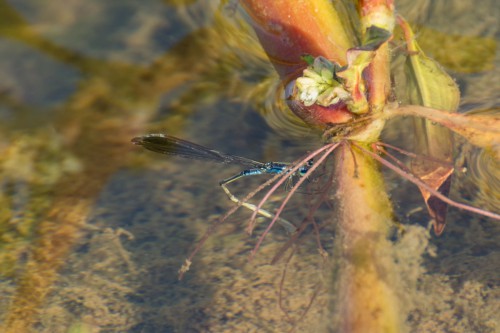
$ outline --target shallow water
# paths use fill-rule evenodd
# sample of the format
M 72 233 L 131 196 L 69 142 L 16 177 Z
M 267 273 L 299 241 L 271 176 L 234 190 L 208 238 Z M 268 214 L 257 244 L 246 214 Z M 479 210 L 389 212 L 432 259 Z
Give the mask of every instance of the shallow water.
M 162 131 L 226 152 L 261 160 L 293 161 L 320 144 L 314 132 L 286 133 L 278 120 L 262 117 L 251 102 L 255 100 L 255 83 L 274 74 L 247 33 L 220 35 L 235 18 L 229 9 L 220 23 L 214 16 L 215 6 L 198 0 L 182 6 L 156 1 L 69 1 L 63 5 L 38 1 L 1 2 L 0 91 L 1 254 L 0 313 L 11 332 L 21 332 L 24 325 L 32 322 L 35 332 L 285 332 L 293 326 L 278 305 L 278 290 L 286 263 L 268 264 L 287 239 L 285 231 L 275 227 L 251 263 L 247 258 L 264 226 L 262 222 L 253 237 L 243 232 L 250 212 L 240 211 L 220 227 L 195 258 L 183 281 L 177 281 L 177 271 L 206 229 L 233 205 L 218 186 L 218 181 L 238 172 L 240 168 L 157 156 L 129 143 L 133 136 Z M 437 239 L 426 230 L 429 219 L 416 188 L 388 172 L 388 183 L 398 216 L 408 228 L 393 248 L 401 275 L 402 311 L 408 313 L 407 325 L 410 332 L 498 332 L 498 313 L 499 223 L 451 208 L 445 233 Z M 452 0 L 435 5 L 424 0 L 417 5 L 401 3 L 401 13 L 440 33 L 483 38 L 472 42 L 481 61 L 447 60 L 462 90 L 462 111 L 497 108 L 500 102 L 498 79 L 500 61 L 495 10 L 499 5 L 490 0 L 479 6 Z M 328 267 L 318 254 L 314 237 L 309 231 L 288 266 L 281 304 L 296 321 L 316 292 L 315 300 L 307 316 L 299 321 L 298 331 L 316 332 L 329 325 Z M 456 175 L 451 197 L 493 210 L 500 206 L 498 161 L 464 142 L 457 142 L 457 161 L 466 161 L 470 172 Z M 293 222 L 305 216 L 299 205 L 309 197 L 300 193 L 284 215 Z M 240 197 L 260 184 L 263 179 L 245 179 L 231 186 Z M 321 241 L 331 256 L 333 227 L 324 222 Z M 400 131 L 388 131 L 384 139 L 397 143 L 408 139 Z M 327 207 L 319 213 L 319 220 L 329 211 Z M 276 206 L 284 192 L 272 199 Z

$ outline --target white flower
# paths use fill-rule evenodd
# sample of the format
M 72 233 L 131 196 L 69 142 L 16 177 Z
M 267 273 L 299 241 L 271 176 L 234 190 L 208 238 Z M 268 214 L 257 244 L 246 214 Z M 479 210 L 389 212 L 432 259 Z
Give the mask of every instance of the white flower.
M 342 87 L 341 83 L 335 80 L 335 72 L 336 66 L 325 58 L 321 57 L 316 57 L 312 65 L 307 67 L 303 72 L 303 76 L 296 79 L 296 87 L 298 91 L 298 98 L 306 106 L 310 106 L 316 103 L 323 106 L 328 106 L 350 98 L 350 96 L 346 90 Z
M 310 106 L 314 104 L 318 98 L 319 92 L 315 87 L 311 87 L 309 88 L 301 91 L 300 94 L 299 99 L 303 102 L 305 106 Z

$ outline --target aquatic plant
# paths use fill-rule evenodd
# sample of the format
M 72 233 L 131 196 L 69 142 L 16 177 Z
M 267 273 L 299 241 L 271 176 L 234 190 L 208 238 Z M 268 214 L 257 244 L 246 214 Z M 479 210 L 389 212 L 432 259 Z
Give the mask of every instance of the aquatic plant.
M 338 240 L 346 239 L 358 229 L 373 227 L 373 241 L 368 247 L 360 232 L 361 243 L 339 248 L 332 252 L 339 258 L 334 281 L 339 291 L 343 289 L 345 298 L 335 297 L 337 313 L 355 315 L 368 299 L 380 300 L 380 291 L 390 285 L 391 266 L 383 270 L 391 259 L 382 255 L 388 243 L 384 238 L 393 225 L 387 196 L 378 172 L 379 162 L 370 158 L 385 157 L 379 161 L 393 167 L 418 183 L 424 176 L 392 160 L 390 147 L 374 140 L 374 144 L 363 144 L 358 136 L 377 118 L 388 128 L 390 119 L 417 115 L 431 120 L 430 125 L 443 122 L 498 156 L 493 145 L 498 136 L 491 115 L 473 116 L 437 111 L 438 106 L 424 103 L 429 95 L 411 96 L 423 107 L 388 104 L 384 99 L 394 88 L 388 85 L 387 54 L 394 50 L 408 54 L 410 59 L 420 62 L 409 66 L 427 68 L 430 60 L 415 56 L 422 53 L 412 45 L 412 36 L 405 44 L 397 40 L 398 28 L 389 35 L 384 28 L 362 42 L 362 27 L 354 7 L 315 1 L 290 5 L 259 21 L 249 2 L 232 2 L 235 11 L 243 4 L 256 25 L 268 26 L 276 38 L 267 44 L 271 46 L 294 41 L 279 34 L 283 25 L 290 28 L 290 37 L 307 35 L 298 48 L 291 47 L 282 54 L 268 52 L 282 78 L 280 83 L 244 21 L 230 13 L 210 15 L 214 8 L 197 12 L 211 17 L 205 21 L 184 17 L 191 24 L 187 37 L 147 65 L 96 59 L 43 34 L 7 2 L 1 1 L 1 35 L 65 66 L 76 69 L 81 75 L 78 87 L 63 104 L 50 109 L 51 116 L 2 87 L 1 104 L 13 111 L 9 119 L 2 118 L 1 169 L 4 187 L 0 198 L 2 245 L 0 257 L 6 282 L 2 285 L 5 292 L 2 332 L 30 332 L 34 326 L 52 332 L 51 327 L 63 330 L 106 329 L 123 331 L 135 324 L 137 317 L 164 328 L 173 323 L 183 332 L 190 318 L 178 316 L 187 308 L 171 303 L 158 311 L 157 295 L 163 302 L 179 290 L 188 303 L 201 294 L 191 283 L 164 285 L 165 277 L 176 269 L 155 266 L 155 271 L 141 270 L 139 276 L 145 288 L 138 291 L 123 282 L 129 273 L 125 270 L 104 269 L 119 279 L 112 281 L 95 275 L 89 264 L 103 269 L 100 255 L 127 259 L 126 252 L 105 236 L 103 242 L 120 253 L 110 256 L 99 244 L 95 245 L 98 253 L 90 262 L 74 251 L 75 245 L 88 244 L 82 235 L 95 235 L 94 222 L 91 217 L 95 203 L 111 176 L 124 167 L 127 153 L 134 151 L 128 142 L 131 136 L 153 130 L 178 131 L 198 104 L 209 104 L 226 97 L 239 101 L 265 104 L 266 117 L 284 117 L 288 121 L 275 124 L 285 136 L 293 125 L 297 131 L 323 133 L 325 146 L 313 153 L 319 169 L 329 170 L 315 195 L 307 196 L 309 212 L 272 261 L 286 257 L 287 263 L 304 230 L 312 226 L 323 261 L 327 254 L 319 240 L 322 226 L 316 223 L 314 214 L 322 203 L 337 200 L 348 209 L 331 214 L 331 225 L 339 225 Z M 60 275 L 61 268 L 69 268 L 77 260 L 76 270 L 89 278 L 102 280 L 92 297 L 79 297 L 85 290 L 70 290 L 74 302 L 64 303 L 65 284 L 75 276 Z M 434 156 L 424 145 L 416 149 L 419 156 L 440 166 L 451 165 L 440 155 Z M 154 243 L 155 261 L 169 261 L 175 267 L 178 258 L 164 258 L 163 243 L 175 243 L 161 239 Z M 252 192 L 225 215 L 233 212 L 259 190 L 288 181 L 278 175 Z M 173 94 L 167 117 L 145 125 L 155 113 L 164 110 L 163 96 Z M 139 226 L 137 234 L 167 229 L 163 221 Z M 246 230 L 260 237 L 251 256 L 257 261 L 256 255 L 266 235 L 253 230 L 253 217 Z M 362 290 L 352 290 L 352 281 L 374 289 L 372 294 L 362 294 Z M 135 313 L 117 310 L 117 303 L 142 307 Z M 99 291 L 104 290 L 122 296 L 109 303 Z M 285 100 L 280 98 L 286 83 L 291 95 L 303 98 Z M 474 48 L 476 53 L 494 54 L 495 44 L 489 43 L 488 49 Z M 439 199 L 439 193 L 426 183 L 420 183 L 421 188 Z M 78 1 L 62 8 L 79 13 L 82 4 Z M 121 201 L 114 210 L 122 212 L 121 221 L 126 220 L 126 208 Z M 185 15 L 201 7 L 179 7 L 179 15 Z M 421 73 L 414 75 L 412 86 L 421 86 Z M 214 270 L 197 269 L 201 280 Z M 321 162 L 335 156 L 335 169 Z M 32 89 L 37 77 L 31 67 L 29 81 Z M 147 293 L 138 304 L 134 296 L 146 289 Z M 373 205 L 373 222 L 363 219 Z M 191 305 L 192 313 L 199 313 L 204 304 Z M 385 322 L 398 322 L 386 310 Z M 475 68 L 489 65 L 475 57 Z M 352 55 L 352 71 L 343 70 L 349 63 L 348 54 Z M 294 79 L 299 79 L 302 91 L 294 90 Z M 356 270 L 363 266 L 368 274 L 360 277 Z M 86 316 L 81 314 L 93 306 L 96 313 Z M 294 315 L 285 313 L 290 322 L 298 322 Z M 386 224 L 377 222 L 379 214 L 388 220 Z M 144 14 L 148 29 L 153 29 L 148 16 Z M 285 297 L 280 299 L 280 308 L 286 309 Z M 134 248 L 134 254 L 141 258 L 141 248 Z M 131 191 L 132 201 L 137 202 L 137 192 Z M 302 159 L 290 167 L 298 167 L 307 160 Z M 379 273 L 386 273 L 386 280 L 381 283 Z M 60 317 L 71 319 L 58 326 Z M 103 224 L 107 227 L 112 223 L 107 216 Z M 282 25 L 280 15 L 291 24 Z M 289 113 L 290 107 L 303 119 Z M 317 287 L 306 311 L 318 293 Z M 85 24 L 94 24 L 92 15 Z M 103 3 L 93 8 L 97 14 Z M 93 296 L 100 301 L 87 303 Z M 226 285 L 217 277 L 221 289 Z M 433 145 L 447 150 L 448 145 Z M 374 109 L 382 110 L 374 118 Z M 29 130 L 18 133 L 20 126 Z M 287 196 L 296 195 L 293 188 Z M 185 243 L 193 241 L 190 234 Z M 434 87 L 425 90 L 436 93 Z
M 425 55 L 416 42 L 410 26 L 402 17 L 395 14 L 393 1 L 361 1 L 356 3 L 356 10 L 341 3 L 319 0 L 304 2 L 247 0 L 239 2 L 250 18 L 255 31 L 271 62 L 280 76 L 288 106 L 306 125 L 321 132 L 326 145 L 291 165 L 290 174 L 294 172 L 312 158 L 320 156 L 305 176 L 292 188 L 266 229 L 260 236 L 250 257 L 254 256 L 265 237 L 300 184 L 330 155 L 334 156 L 334 167 L 331 172 L 335 181 L 334 199 L 338 208 L 331 221 L 337 225 L 336 250 L 337 265 L 335 306 L 337 310 L 335 326 L 342 332 L 402 332 L 406 315 L 400 312 L 395 284 L 394 264 L 387 255 L 390 247 L 389 235 L 395 226 L 392 209 L 379 168 L 380 164 L 388 167 L 419 187 L 434 223 L 434 231 L 438 236 L 444 230 L 448 205 L 498 219 L 500 215 L 453 201 L 447 197 L 454 169 L 452 158 L 453 143 L 450 130 L 464 137 L 475 145 L 498 152 L 500 141 L 500 118 L 458 114 L 459 93 L 457 85 L 435 61 Z M 409 101 L 409 105 L 399 105 L 390 96 L 392 89 L 390 64 L 391 44 L 396 30 L 404 35 L 407 55 L 405 100 Z M 412 131 L 416 138 L 416 151 L 412 153 L 379 142 L 380 134 L 391 118 L 410 115 L 416 117 Z M 275 183 L 256 207 L 247 228 L 248 234 L 253 232 L 256 215 L 268 198 L 289 177 L 285 174 L 265 184 Z M 387 148 L 391 148 L 416 158 L 411 168 L 402 164 Z M 190 268 L 192 258 L 213 229 L 209 229 L 180 271 L 181 276 Z M 303 225 L 315 224 L 311 214 L 296 231 L 299 235 Z M 221 219 L 221 223 L 242 204 L 239 204 Z M 241 201 L 245 204 L 256 192 L 252 193 Z M 330 190 L 333 185 L 327 185 L 324 191 Z M 319 204 L 327 199 L 322 195 Z

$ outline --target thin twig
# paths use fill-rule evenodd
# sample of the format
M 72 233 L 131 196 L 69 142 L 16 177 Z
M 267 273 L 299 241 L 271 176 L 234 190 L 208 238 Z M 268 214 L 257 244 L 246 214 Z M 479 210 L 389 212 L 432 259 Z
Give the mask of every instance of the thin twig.
M 289 316 L 288 312 L 285 308 L 282 301 L 283 301 L 283 296 L 282 298 L 283 293 L 284 285 L 286 278 L 288 267 L 295 252 L 295 250 L 293 250 L 290 254 L 285 263 L 285 264 L 280 281 L 279 287 L 278 304 L 280 309 L 284 314 L 289 322 L 293 325 L 294 325 L 294 323 L 293 319 Z
M 281 175 L 277 174 L 268 180 L 253 191 L 241 200 L 238 201 L 236 205 L 229 210 L 212 225 L 208 227 L 200 240 L 198 241 L 196 246 L 179 270 L 179 275 L 178 277 L 180 281 L 188 270 L 189 270 L 192 260 L 207 240 L 220 225 L 224 222 L 242 206 L 244 202 L 246 202 L 266 187 L 268 186 L 278 179 Z
M 295 324 L 289 332 L 290 333 L 294 332 L 298 323 L 306 316 L 319 293 L 322 288 L 322 283 L 320 282 L 318 282 L 315 287 L 314 290 L 312 297 L 310 299 L 309 303 L 306 307 L 306 308 L 302 314 L 297 320 L 295 323 Z
M 380 147 L 376 144 L 373 144 L 372 147 L 373 148 L 378 151 L 386 155 L 404 171 L 407 172 L 411 172 L 409 168 L 397 158 L 386 150 L 384 147 Z
M 275 177 L 281 177 L 266 194 L 259 203 L 256 207 L 256 209 L 261 209 L 263 205 L 276 190 L 287 180 L 289 176 L 296 172 L 299 168 L 320 153 L 328 148 L 331 145 L 326 145 L 309 154 L 305 157 L 296 163 L 294 163 L 292 168 L 287 170 L 287 171 L 280 174 Z M 249 225 L 246 230 L 251 235 L 255 226 L 255 222 L 257 211 L 254 211 L 250 219 Z
M 380 142 L 375 143 L 376 146 L 381 146 L 392 149 L 402 154 L 414 159 L 422 159 L 437 163 L 446 166 L 452 167 L 454 166 L 452 163 L 435 158 L 434 157 L 422 154 L 416 154 L 412 152 L 407 151 L 398 147 L 386 143 Z
M 318 191 L 322 194 L 314 204 L 309 203 L 310 209 L 307 217 L 303 219 L 296 232 L 289 239 L 278 251 L 272 259 L 271 264 L 277 263 L 292 244 L 296 244 L 297 240 L 309 224 L 313 224 L 313 229 L 316 236 L 318 250 L 324 259 L 326 256 L 326 252 L 323 247 L 321 243 L 320 236 L 320 228 L 314 219 L 314 214 L 317 210 L 321 204 L 323 204 L 326 200 L 327 195 L 329 195 L 331 187 L 333 186 L 333 181 L 334 173 L 330 172 L 328 179 L 326 182 L 324 187 Z M 324 162 L 322 165 L 325 166 Z
M 307 172 L 294 186 L 283 201 L 281 205 L 278 209 L 273 219 L 261 236 L 259 238 L 254 248 L 250 254 L 250 260 L 252 260 L 261 244 L 268 233 L 276 221 L 286 205 L 294 193 L 301 184 L 306 180 L 308 176 L 312 174 L 331 153 L 338 147 L 340 143 L 339 142 L 325 145 L 326 149 L 317 149 L 321 152 L 325 150 L 327 151 L 320 157 L 316 163 L 311 166 Z M 306 161 L 310 159 L 309 157 Z M 316 154 L 312 156 L 316 156 Z M 300 167 L 300 163 L 298 166 Z M 254 214 L 256 215 L 256 211 Z
M 442 194 L 438 191 L 434 189 L 411 172 L 402 170 L 388 161 L 379 156 L 379 155 L 372 152 L 353 142 L 352 144 L 378 161 L 411 182 L 420 187 L 422 187 L 436 197 L 449 204 L 450 205 L 460 209 L 468 211 L 488 217 L 498 220 L 500 220 L 500 214 L 498 214 L 464 204 L 455 201 L 450 199 L 446 196 Z

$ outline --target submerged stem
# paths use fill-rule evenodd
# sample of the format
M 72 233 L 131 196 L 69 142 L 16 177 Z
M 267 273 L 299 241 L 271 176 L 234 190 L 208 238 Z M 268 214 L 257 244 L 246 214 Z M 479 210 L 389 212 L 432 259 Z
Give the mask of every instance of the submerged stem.
M 336 303 L 340 332 L 401 332 L 403 319 L 398 307 L 398 302 L 394 288 L 393 261 L 388 254 L 391 245 L 387 237 L 393 224 L 391 204 L 385 190 L 382 176 L 374 159 L 357 149 L 346 144 L 337 152 L 335 170 L 338 188 L 335 196 L 339 206 L 339 218 L 337 224 L 336 254 L 339 258 L 338 276 L 333 277 L 338 281 Z M 352 152 L 346 151 L 351 148 Z

